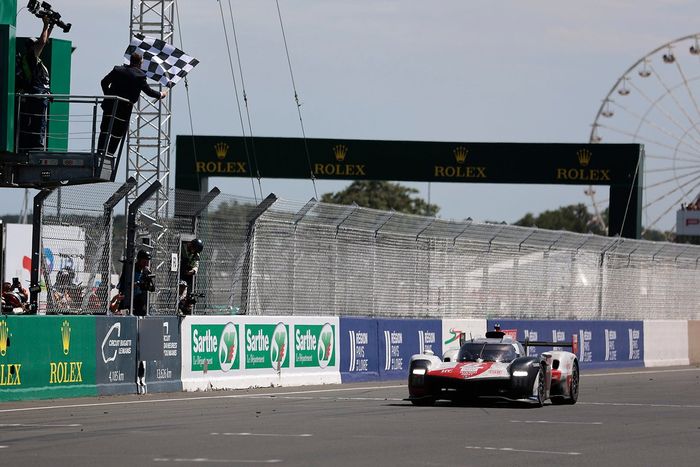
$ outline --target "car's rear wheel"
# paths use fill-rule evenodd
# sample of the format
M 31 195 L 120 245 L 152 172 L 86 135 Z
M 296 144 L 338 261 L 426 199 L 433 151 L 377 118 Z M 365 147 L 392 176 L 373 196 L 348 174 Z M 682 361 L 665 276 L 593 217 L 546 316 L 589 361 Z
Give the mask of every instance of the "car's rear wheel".
M 552 403 L 555 405 L 565 405 L 563 404 L 572 405 L 577 402 L 579 390 L 579 372 L 578 365 L 575 361 L 572 371 L 569 382 L 568 392 L 569 396 L 560 396 L 552 399 Z
M 572 405 L 576 403 L 578 398 L 579 392 L 579 372 L 578 363 L 574 361 L 569 389 L 569 398 L 565 399 L 565 403 Z

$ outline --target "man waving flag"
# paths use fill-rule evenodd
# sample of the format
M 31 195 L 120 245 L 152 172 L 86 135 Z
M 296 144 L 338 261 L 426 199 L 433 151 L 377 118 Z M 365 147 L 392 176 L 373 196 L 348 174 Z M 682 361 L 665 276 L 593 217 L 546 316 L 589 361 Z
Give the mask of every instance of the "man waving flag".
M 125 63 L 129 62 L 131 54 L 135 51 L 143 56 L 143 63 L 142 68 L 145 72 L 147 77 L 152 79 L 160 84 L 169 88 L 173 87 L 178 81 L 187 75 L 199 62 L 196 58 L 187 55 L 182 51 L 162 40 L 149 37 L 139 34 L 132 37 L 131 42 L 125 52 Z

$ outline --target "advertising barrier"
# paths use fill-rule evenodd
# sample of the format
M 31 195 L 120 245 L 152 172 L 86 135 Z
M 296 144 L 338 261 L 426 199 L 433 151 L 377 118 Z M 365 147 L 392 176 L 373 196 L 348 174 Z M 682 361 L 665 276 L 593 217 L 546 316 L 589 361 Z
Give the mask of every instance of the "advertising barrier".
M 95 326 L 96 361 L 95 378 L 99 395 L 106 395 L 136 393 L 136 369 L 137 317 L 111 317 L 99 316 L 94 318 Z
M 554 320 L 550 321 L 542 320 L 487 320 L 487 326 L 491 330 L 495 324 L 500 324 L 502 331 L 513 333 L 521 342 L 527 339 L 534 341 L 569 342 L 574 341 L 577 348 L 575 349 L 581 368 L 598 368 L 635 367 L 644 365 L 644 327 L 642 321 L 576 321 Z M 534 355 L 553 348 L 551 347 L 533 347 L 528 350 L 529 354 Z M 566 347 L 559 350 L 571 350 Z
M 185 318 L 181 323 L 182 343 L 182 381 L 184 390 L 196 390 L 242 388 L 261 386 L 274 386 L 340 383 L 338 348 L 339 322 L 338 317 L 286 317 L 230 316 L 198 316 Z
M 95 318 L 91 316 L 9 316 L 0 318 L 0 400 L 39 399 L 97 395 L 96 379 L 96 349 Z
M 168 317 L 146 317 L 138 320 L 138 358 L 140 374 L 138 380 L 139 392 L 176 392 L 182 390 L 181 373 L 181 348 L 180 318 L 173 316 Z
M 340 366 L 342 383 L 351 382 L 373 381 L 380 379 L 379 369 L 378 321 L 373 318 L 340 318 Z
M 441 348 L 442 338 L 442 320 L 430 320 L 408 319 L 404 320 L 396 319 L 378 319 L 379 350 L 379 373 L 382 380 L 402 379 L 407 378 L 410 360 L 411 356 L 428 350 L 439 356 L 443 353 Z
M 689 365 L 688 338 L 688 322 L 679 320 L 644 320 L 644 363 L 646 367 L 668 366 L 685 365 Z

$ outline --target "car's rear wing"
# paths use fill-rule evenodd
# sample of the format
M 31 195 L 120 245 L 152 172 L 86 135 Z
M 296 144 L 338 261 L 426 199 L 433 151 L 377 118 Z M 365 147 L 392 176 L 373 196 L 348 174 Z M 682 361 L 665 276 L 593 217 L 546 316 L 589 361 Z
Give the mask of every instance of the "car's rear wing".
M 570 342 L 559 342 L 537 341 L 531 341 L 526 339 L 522 343 L 526 350 L 529 347 L 563 347 L 574 348 L 576 343 Z

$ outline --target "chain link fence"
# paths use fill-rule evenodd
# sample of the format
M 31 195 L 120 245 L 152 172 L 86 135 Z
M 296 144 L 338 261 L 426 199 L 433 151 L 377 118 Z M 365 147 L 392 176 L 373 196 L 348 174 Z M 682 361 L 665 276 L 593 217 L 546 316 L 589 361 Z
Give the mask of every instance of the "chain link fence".
M 149 314 L 175 314 L 181 297 L 179 263 L 183 243 L 197 237 L 205 242 L 194 287 L 194 314 L 309 315 L 456 318 L 585 319 L 700 319 L 700 311 L 695 304 L 700 301 L 700 246 L 613 238 L 495 224 L 453 221 L 311 201 L 303 203 L 269 197 L 263 201 L 220 194 L 210 199 L 198 193 L 169 190 L 168 210 L 160 219 L 137 215 L 135 248 L 151 251 L 156 290 L 149 297 Z M 125 221 L 123 203 L 109 213 L 104 206 L 120 185 L 107 183 L 96 185 L 67 187 L 52 193 L 44 203 L 42 219 L 43 282 L 47 285 L 39 306 L 49 313 L 106 313 L 108 300 L 113 297 L 125 254 Z
M 368 209 L 311 202 L 306 204 L 278 201 L 259 218 L 254 227 L 253 262 L 248 278 L 251 282 L 247 314 L 333 315 L 403 317 L 565 319 L 699 319 L 700 313 L 696 304 L 700 298 L 700 247 L 662 242 L 651 242 L 495 224 L 480 224 L 469 221 L 459 222 Z
M 155 219 L 139 211 L 135 218 L 135 250 L 145 250 L 151 254 L 150 268 L 155 275 L 156 291 L 149 293 L 149 315 L 175 314 L 181 297 L 179 262 L 183 243 L 195 238 L 203 239 L 204 245 L 191 297 L 196 303 L 194 309 L 197 314 L 240 312 L 242 297 L 242 266 L 247 251 L 248 217 L 257 207 L 257 200 L 220 194 L 208 203 L 200 193 L 170 190 L 168 204 L 171 208 L 162 217 Z M 124 272 L 127 220 L 123 200 L 108 210 L 105 205 L 120 190 L 121 184 L 103 183 L 65 187 L 55 190 L 44 200 L 41 218 L 41 241 L 42 261 L 40 282 L 44 285 L 39 301 L 39 310 L 48 314 L 88 313 L 106 314 L 109 302 L 117 295 L 117 287 Z M 150 199 L 142 207 L 143 212 L 149 212 L 149 204 L 157 201 Z
M 44 284 L 43 292 L 40 296 L 40 309 L 49 314 L 80 313 L 105 313 L 112 286 L 116 285 L 112 254 L 114 245 L 119 246 L 120 242 L 114 242 L 113 221 L 113 212 L 105 209 L 105 204 L 114 193 L 116 184 L 109 183 L 56 189 L 44 200 L 41 218 L 41 273 L 40 282 Z
M 238 313 L 241 307 L 242 285 L 241 271 L 246 251 L 247 220 L 249 213 L 256 209 L 256 200 L 219 194 L 208 205 L 199 193 L 180 190 L 170 190 L 169 206 L 175 206 L 168 215 L 153 222 L 144 216 L 140 216 L 141 237 L 151 239 L 154 245 L 152 267 L 156 275 L 156 292 L 150 296 L 150 314 L 173 314 L 181 297 L 179 290 L 180 277 L 179 264 L 184 242 L 197 238 L 203 239 L 204 249 L 200 254 L 199 267 L 195 279 L 191 298 L 196 302 L 195 309 L 197 314 L 223 314 Z

